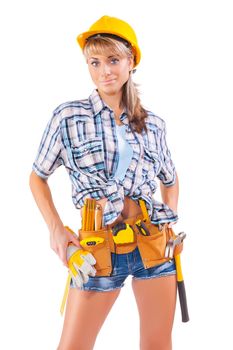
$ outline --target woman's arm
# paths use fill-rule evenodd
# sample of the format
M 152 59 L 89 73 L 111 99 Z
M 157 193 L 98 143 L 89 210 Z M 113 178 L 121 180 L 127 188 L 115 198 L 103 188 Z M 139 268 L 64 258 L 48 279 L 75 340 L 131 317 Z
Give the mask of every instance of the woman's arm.
M 174 185 L 167 187 L 160 181 L 160 186 L 161 196 L 164 203 L 168 205 L 171 209 L 177 213 L 178 200 L 179 192 L 179 182 L 178 177 L 176 172 L 176 181 Z
M 43 179 L 39 176 L 33 171 L 32 171 L 30 175 L 29 183 L 32 194 L 39 209 L 48 227 L 50 234 L 50 245 L 52 249 L 56 252 L 62 261 L 63 261 L 64 265 L 68 267 L 66 256 L 66 251 L 68 242 L 72 241 L 76 245 L 80 247 L 79 241 L 69 232 L 65 229 L 61 219 L 55 207 L 47 180 Z

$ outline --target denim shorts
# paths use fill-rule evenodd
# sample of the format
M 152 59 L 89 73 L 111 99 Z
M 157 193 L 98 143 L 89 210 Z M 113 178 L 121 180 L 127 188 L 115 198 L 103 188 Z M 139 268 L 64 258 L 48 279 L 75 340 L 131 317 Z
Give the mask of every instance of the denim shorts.
M 149 268 L 145 269 L 139 252 L 138 247 L 136 247 L 134 251 L 124 254 L 119 254 L 111 253 L 112 263 L 113 268 L 111 276 L 97 276 L 93 277 L 89 276 L 88 282 L 83 285 L 80 289 L 82 290 L 109 291 L 120 288 L 124 286 L 124 282 L 129 275 L 132 275 L 134 280 L 138 280 L 156 278 L 172 275 L 176 274 L 176 271 L 174 259 L 156 266 Z M 75 289 L 75 285 L 71 279 L 70 287 Z

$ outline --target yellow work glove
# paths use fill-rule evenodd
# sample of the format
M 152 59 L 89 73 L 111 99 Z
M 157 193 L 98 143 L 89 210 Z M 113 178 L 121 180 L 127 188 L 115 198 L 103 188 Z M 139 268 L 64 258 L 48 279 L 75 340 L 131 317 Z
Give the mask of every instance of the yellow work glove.
M 93 255 L 87 251 L 84 250 L 72 244 L 69 244 L 67 248 L 67 258 L 69 269 L 69 271 L 72 277 L 73 281 L 76 286 L 80 288 L 84 285 L 83 284 L 87 283 L 89 279 L 89 275 L 94 277 L 96 273 L 96 269 L 91 265 L 96 265 L 96 261 Z

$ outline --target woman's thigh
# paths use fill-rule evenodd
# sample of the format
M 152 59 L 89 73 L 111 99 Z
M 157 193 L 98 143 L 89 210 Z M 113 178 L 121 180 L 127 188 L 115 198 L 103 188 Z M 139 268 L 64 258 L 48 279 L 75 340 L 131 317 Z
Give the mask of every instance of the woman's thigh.
M 153 349 L 164 350 L 171 350 L 171 336 L 176 304 L 176 292 L 177 288 L 176 279 L 176 275 L 171 275 L 169 276 L 156 278 L 132 280 L 132 286 L 138 308 L 140 319 L 140 350 L 149 350 Z
M 57 350 L 89 350 L 93 349 L 96 338 L 109 312 L 120 292 L 120 289 L 105 292 L 93 291 L 85 291 L 70 287 L 66 308 L 62 333 L 59 345 Z

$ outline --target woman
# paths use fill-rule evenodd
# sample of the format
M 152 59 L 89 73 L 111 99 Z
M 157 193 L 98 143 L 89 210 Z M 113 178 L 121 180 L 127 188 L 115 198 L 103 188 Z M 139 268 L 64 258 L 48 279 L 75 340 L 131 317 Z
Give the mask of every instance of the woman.
M 166 129 L 164 120 L 142 107 L 137 90 L 132 80 L 132 75 L 140 61 L 141 54 L 134 31 L 126 22 L 116 18 L 104 16 L 91 26 L 88 31 L 79 35 L 77 39 L 86 60 L 91 77 L 96 87 L 88 99 L 64 103 L 56 108 L 43 136 L 30 178 L 30 186 L 36 202 L 48 226 L 50 237 L 51 247 L 58 255 L 64 264 L 68 268 L 67 247 L 72 243 L 78 251 L 83 249 L 79 238 L 66 229 L 54 205 L 47 179 L 59 165 L 64 165 L 72 182 L 74 205 L 83 212 L 83 208 L 86 198 L 94 198 L 103 209 L 103 227 L 113 228 L 124 220 L 142 215 L 141 198 L 145 203 L 153 228 L 162 229 L 167 225 L 171 225 L 177 221 L 178 179 L 166 141 Z M 73 280 L 70 286 L 63 329 L 58 350 L 79 349 L 86 350 L 93 349 L 97 335 L 110 310 L 118 296 L 127 276 L 132 275 L 132 287 L 137 303 L 140 320 L 140 350 L 155 349 L 167 350 L 172 348 L 171 336 L 176 300 L 176 271 L 173 258 L 147 268 L 141 251 L 135 242 L 132 250 L 122 251 L 111 251 L 112 271 L 108 276 L 96 276 L 95 259 L 90 259 L 84 282 L 78 286 Z M 160 203 L 151 198 L 156 189 L 156 176 L 160 181 L 161 194 L 164 203 Z M 90 252 L 89 257 L 94 258 Z

